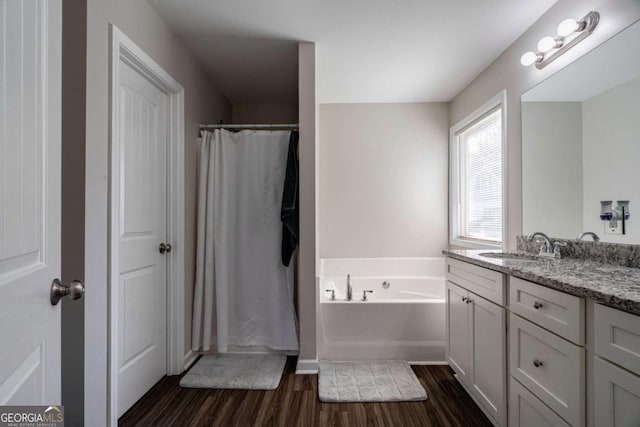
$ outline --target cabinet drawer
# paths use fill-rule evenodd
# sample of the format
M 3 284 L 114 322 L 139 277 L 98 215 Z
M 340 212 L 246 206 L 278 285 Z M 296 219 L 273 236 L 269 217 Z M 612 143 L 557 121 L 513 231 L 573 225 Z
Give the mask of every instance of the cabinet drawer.
M 509 418 L 509 427 L 539 427 L 543 426 L 562 427 L 571 427 L 566 422 L 511 376 L 510 385 Z
M 579 345 L 584 345 L 585 315 L 585 304 L 583 299 L 517 278 L 510 277 L 509 281 L 510 289 L 509 305 L 511 311 Z
M 616 427 L 640 425 L 640 378 L 603 360 L 598 357 L 594 357 L 594 414 L 596 426 L 612 426 Z
M 585 421 L 585 373 L 584 348 L 575 345 L 512 313 L 510 317 L 510 374 L 572 426 L 583 426 Z
M 640 374 L 640 316 L 635 315 L 598 304 L 594 304 L 595 353 L 600 356 L 613 362 L 637 374 Z
M 501 273 L 458 260 L 447 258 L 446 263 L 446 279 L 487 299 L 500 305 L 504 305 L 506 301 L 505 294 L 505 276 Z

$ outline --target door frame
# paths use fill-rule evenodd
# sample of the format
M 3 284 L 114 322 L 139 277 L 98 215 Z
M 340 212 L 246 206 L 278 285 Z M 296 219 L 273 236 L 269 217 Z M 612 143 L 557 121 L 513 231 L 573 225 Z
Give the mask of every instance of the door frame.
M 119 192 L 117 182 L 120 165 L 119 115 L 120 95 L 119 91 L 120 81 L 119 64 L 124 61 L 143 77 L 163 91 L 168 96 L 167 127 L 167 240 L 173 247 L 171 254 L 167 259 L 167 347 L 166 375 L 174 375 L 182 373 L 184 369 L 184 323 L 185 318 L 184 291 L 184 261 L 185 257 L 184 216 L 184 88 L 159 65 L 120 30 L 114 25 L 110 23 L 110 146 L 109 187 L 108 276 L 108 371 L 107 376 L 109 425 L 117 425 L 117 413 L 118 369 L 117 365 L 118 343 L 118 302 L 117 287 L 114 282 L 118 275 L 119 202 Z

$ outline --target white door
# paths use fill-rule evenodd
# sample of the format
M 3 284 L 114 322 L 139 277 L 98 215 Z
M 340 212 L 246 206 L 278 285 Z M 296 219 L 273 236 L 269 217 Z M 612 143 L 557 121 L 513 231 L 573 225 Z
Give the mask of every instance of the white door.
M 112 296 L 117 302 L 116 326 L 117 332 L 117 342 L 114 346 L 117 352 L 117 417 L 121 415 L 160 379 L 166 374 L 166 322 L 167 252 L 161 254 L 158 247 L 166 241 L 166 168 L 168 95 L 158 88 L 129 65 L 119 60 L 119 89 L 118 134 L 119 166 L 115 180 L 118 189 L 115 193 L 119 218 L 111 219 L 117 228 L 117 279 L 112 282 L 118 287 Z
M 469 292 L 469 302 L 471 322 L 471 336 L 472 386 L 475 394 L 483 405 L 501 425 L 506 425 L 506 320 L 505 309 L 474 294 Z
M 0 404 L 61 404 L 61 334 L 60 305 L 52 306 L 49 293 L 52 280 L 60 276 L 61 239 L 61 4 L 61 0 L 0 0 L 0 130 Z
M 448 361 L 450 365 L 458 375 L 460 380 L 466 381 L 469 371 L 470 349 L 469 323 L 468 304 L 466 303 L 468 295 L 467 291 L 447 281 L 446 287 L 447 295 L 447 309 L 446 313 L 447 319 L 447 353 Z

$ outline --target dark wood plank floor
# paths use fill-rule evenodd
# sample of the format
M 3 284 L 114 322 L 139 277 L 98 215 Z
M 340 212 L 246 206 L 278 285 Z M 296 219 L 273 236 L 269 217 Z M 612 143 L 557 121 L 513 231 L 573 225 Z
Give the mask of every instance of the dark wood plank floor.
M 489 421 L 453 377 L 451 370 L 446 366 L 413 366 L 414 371 L 427 391 L 428 399 L 422 402 L 372 403 L 323 403 L 318 400 L 316 375 L 295 375 L 295 358 L 289 356 L 279 388 L 271 391 L 184 389 L 179 386 L 180 376 L 165 377 L 158 383 L 139 401 L 119 419 L 119 426 L 287 426 L 465 426 L 492 426 Z

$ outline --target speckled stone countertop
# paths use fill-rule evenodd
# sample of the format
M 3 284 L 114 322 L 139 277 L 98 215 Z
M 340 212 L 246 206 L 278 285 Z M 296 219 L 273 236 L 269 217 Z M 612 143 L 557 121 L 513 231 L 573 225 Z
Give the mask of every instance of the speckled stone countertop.
M 533 257 L 530 253 L 521 252 L 523 259 L 515 259 L 491 258 L 479 254 L 498 251 L 476 250 L 442 250 L 444 255 L 539 284 L 577 296 L 586 298 L 602 304 L 634 314 L 640 315 L 640 269 L 571 258 L 566 258 L 559 260 Z

